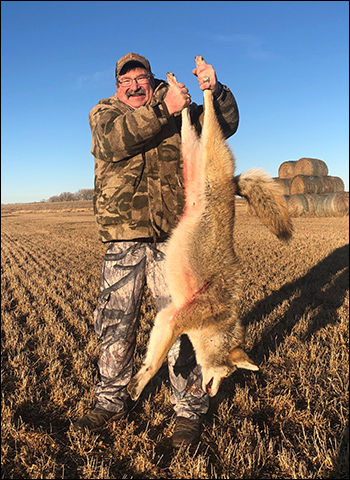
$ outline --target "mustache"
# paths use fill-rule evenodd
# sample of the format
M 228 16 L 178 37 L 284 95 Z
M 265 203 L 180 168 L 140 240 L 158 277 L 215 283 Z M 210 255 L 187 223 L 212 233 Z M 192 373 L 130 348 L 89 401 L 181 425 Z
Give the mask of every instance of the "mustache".
M 128 91 L 126 94 L 128 98 L 132 96 L 146 95 L 146 92 L 144 88 L 140 87 L 135 91 Z

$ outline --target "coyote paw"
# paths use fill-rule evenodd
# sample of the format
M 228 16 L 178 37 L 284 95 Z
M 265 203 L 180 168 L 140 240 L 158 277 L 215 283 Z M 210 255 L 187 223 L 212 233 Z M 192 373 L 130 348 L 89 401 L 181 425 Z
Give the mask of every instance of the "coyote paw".
M 136 401 L 141 394 L 144 388 L 149 381 L 154 375 L 158 369 L 153 369 L 144 365 L 140 370 L 131 380 L 128 385 L 127 390 L 132 400 Z
M 171 85 L 175 85 L 179 82 L 177 82 L 177 78 L 175 74 L 171 72 L 167 72 L 166 74 L 167 80 L 170 86 Z
M 142 389 L 140 389 L 139 382 L 139 381 L 136 374 L 131 380 L 128 386 L 127 385 L 127 390 L 132 400 L 135 401 L 138 399 L 142 391 Z
M 206 64 L 206 62 L 203 57 L 204 56 L 198 55 L 195 58 L 195 62 L 197 67 L 202 64 Z

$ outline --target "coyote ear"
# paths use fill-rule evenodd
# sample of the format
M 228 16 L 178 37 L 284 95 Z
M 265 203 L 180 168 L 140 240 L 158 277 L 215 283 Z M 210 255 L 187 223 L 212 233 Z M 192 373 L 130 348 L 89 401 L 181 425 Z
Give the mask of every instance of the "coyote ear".
M 231 363 L 237 366 L 237 368 L 242 368 L 250 370 L 255 370 L 253 371 L 259 370 L 259 367 L 255 365 L 245 352 L 240 348 L 237 347 L 232 350 L 229 355 L 228 358 Z

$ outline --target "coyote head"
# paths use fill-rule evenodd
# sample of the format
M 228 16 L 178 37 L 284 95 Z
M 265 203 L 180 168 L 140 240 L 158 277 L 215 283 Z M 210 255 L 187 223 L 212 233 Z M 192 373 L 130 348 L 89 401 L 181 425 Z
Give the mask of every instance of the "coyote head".
M 207 392 L 210 397 L 214 397 L 217 393 L 221 383 L 224 378 L 230 375 L 238 368 L 242 368 L 255 371 L 260 370 L 240 347 L 236 347 L 229 353 L 227 357 L 220 362 L 217 358 L 215 362 L 202 362 L 203 381 L 202 386 L 203 390 Z

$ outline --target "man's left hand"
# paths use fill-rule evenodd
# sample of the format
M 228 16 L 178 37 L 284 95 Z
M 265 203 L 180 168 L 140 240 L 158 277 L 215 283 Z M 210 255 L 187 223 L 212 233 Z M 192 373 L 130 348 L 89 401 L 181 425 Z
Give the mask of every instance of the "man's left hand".
M 197 77 L 199 84 L 201 90 L 210 89 L 213 93 L 218 89 L 217 83 L 217 79 L 215 71 L 212 65 L 205 64 L 201 64 L 196 67 L 198 68 L 193 69 L 192 73 Z

